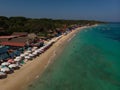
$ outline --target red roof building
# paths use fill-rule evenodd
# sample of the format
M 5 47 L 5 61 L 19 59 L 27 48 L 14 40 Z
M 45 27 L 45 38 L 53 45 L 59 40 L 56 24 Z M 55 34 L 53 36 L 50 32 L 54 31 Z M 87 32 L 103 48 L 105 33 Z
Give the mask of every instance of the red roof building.
M 26 32 L 14 32 L 12 35 L 20 37 L 24 37 L 28 35 L 28 33 Z
M 0 39 L 4 39 L 2 38 L 7 39 L 18 37 L 16 36 L 0 36 Z
M 11 36 L 0 36 L 0 43 L 1 45 L 10 46 L 23 47 L 25 46 L 28 39 L 27 37 L 23 37 Z
M 12 42 L 1 42 L 2 45 L 10 46 L 23 47 L 27 44 L 24 43 Z

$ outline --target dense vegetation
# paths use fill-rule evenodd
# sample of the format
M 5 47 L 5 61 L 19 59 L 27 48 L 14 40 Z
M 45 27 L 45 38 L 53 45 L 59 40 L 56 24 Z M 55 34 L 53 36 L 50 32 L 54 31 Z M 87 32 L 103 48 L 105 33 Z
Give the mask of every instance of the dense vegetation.
M 50 30 L 52 32 L 56 31 L 56 28 L 60 28 L 60 30 L 66 29 L 64 28 L 66 27 L 70 27 L 70 26 L 75 24 L 80 25 L 84 25 L 90 23 L 88 24 L 102 23 L 97 21 L 80 20 L 56 20 L 43 18 L 41 19 L 35 19 L 23 17 L 9 17 L 9 18 L 4 16 L 0 16 L 0 35 L 5 35 L 6 33 L 6 35 L 10 34 L 14 32 L 26 32 L 30 33 L 33 32 L 39 35 L 45 36 L 49 34 Z

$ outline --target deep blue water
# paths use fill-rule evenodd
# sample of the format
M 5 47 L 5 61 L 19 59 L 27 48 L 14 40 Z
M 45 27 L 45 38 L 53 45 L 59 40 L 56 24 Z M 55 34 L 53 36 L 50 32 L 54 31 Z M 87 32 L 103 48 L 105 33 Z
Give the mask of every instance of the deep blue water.
M 120 90 L 120 24 L 103 24 L 98 26 L 85 29 L 81 31 L 71 40 L 63 51 L 61 55 L 57 58 L 53 64 L 49 66 L 49 68 L 45 71 L 41 77 L 28 87 L 28 90 Z

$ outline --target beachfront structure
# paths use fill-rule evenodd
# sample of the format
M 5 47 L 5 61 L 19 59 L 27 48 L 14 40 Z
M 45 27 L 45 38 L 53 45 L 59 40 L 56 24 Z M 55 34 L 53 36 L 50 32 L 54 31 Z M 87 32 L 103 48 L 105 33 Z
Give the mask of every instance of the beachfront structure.
M 26 36 L 29 34 L 25 32 L 19 32 L 21 33 L 17 32 L 14 32 L 12 35 L 8 36 L 0 36 L 0 43 L 1 45 L 10 46 L 20 47 L 24 47 L 26 44 L 27 40 Z
M 1 45 L 10 46 L 22 47 L 26 45 L 26 40 L 28 40 L 24 37 L 14 36 L 10 35 L 12 36 L 0 36 L 0 43 Z
M 44 41 L 41 39 L 40 39 L 36 37 L 38 36 L 33 33 L 29 34 L 24 32 L 22 33 L 23 32 L 18 33 L 20 32 L 14 32 L 12 35 L 8 36 L 0 36 L 0 42 L 1 46 L 0 51 L 0 60 L 6 60 L 8 58 L 13 58 L 20 55 L 24 50 L 30 47 L 36 47 L 34 46 L 39 47 L 40 47 L 44 45 Z
M 29 34 L 24 32 L 22 33 L 23 32 L 18 33 L 20 32 L 14 32 L 12 35 L 8 36 L 0 36 L 0 44 L 6 46 L 22 47 L 29 46 L 41 46 L 45 43 L 40 39 L 40 41 L 38 37 L 37 39 L 37 35 L 33 33 Z
M 27 36 L 29 34 L 26 32 L 14 32 L 13 31 L 12 36 L 16 36 L 23 37 Z

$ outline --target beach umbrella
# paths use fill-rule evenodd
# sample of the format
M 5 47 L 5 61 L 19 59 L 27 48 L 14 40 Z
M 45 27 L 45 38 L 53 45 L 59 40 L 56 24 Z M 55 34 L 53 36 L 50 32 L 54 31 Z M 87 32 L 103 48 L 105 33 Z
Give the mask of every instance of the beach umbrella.
M 34 47 L 33 46 L 32 51 L 34 51 L 38 48 L 36 47 Z
M 0 68 L 0 69 L 7 66 L 4 65 L 1 65 Z
M 33 49 L 37 49 L 39 47 L 33 47 Z
M 6 62 L 10 63 L 14 63 L 14 60 L 12 59 L 10 59 Z
M 36 50 L 37 49 L 32 49 L 32 52 Z
M 56 42 L 56 39 L 53 39 L 52 42 Z
M 21 59 L 21 56 L 17 56 L 19 57 L 16 57 L 16 59 Z
M 4 62 L 0 65 L 6 66 L 4 65 L 9 65 L 11 63 L 7 62 Z
M 35 55 L 39 54 L 36 52 L 31 53 L 34 55 Z
M 36 50 L 35 53 L 39 54 L 41 52 L 38 50 Z
M 39 50 L 37 50 L 33 52 L 39 53 Z
M 41 50 L 44 49 L 44 46 L 40 48 Z
M 7 74 L 5 73 L 0 71 L 0 76 L 5 76 Z
M 30 53 L 26 52 L 25 51 L 24 55 L 28 55 Z
M 34 55 L 32 54 L 27 55 L 30 57 L 34 57 Z
M 44 50 L 46 47 L 46 45 L 42 47 L 39 49 L 42 51 L 44 51 Z
M 20 61 L 22 58 L 23 57 L 19 56 L 15 58 L 14 61 Z
M 41 48 L 44 49 L 47 47 L 47 43 L 46 45 Z
M 31 50 L 33 48 L 30 47 L 26 50 Z
M 39 51 L 43 49 L 41 48 L 38 49 Z
M 5 61 L 1 59 L 0 59 L 1 62 Z
M 46 46 L 46 45 L 42 47 L 41 46 L 41 50 L 44 50 Z
M 17 64 L 11 64 L 7 67 L 12 68 L 13 68 L 17 67 Z
M 29 50 L 25 52 L 32 53 L 30 52 L 33 52 Z
M 3 67 L 5 68 L 1 68 L 1 71 L 4 72 L 9 72 L 11 70 L 7 67 Z
M 0 71 L 0 79 L 3 78 L 4 78 L 8 75 L 5 73 Z
M 38 52 L 41 52 L 43 50 L 39 49 L 38 48 Z
M 24 54 L 19 55 L 22 57 L 27 56 Z
M 34 52 L 36 52 L 36 53 L 40 54 L 42 52 L 38 50 Z
M 22 59 L 19 59 L 15 58 L 14 61 L 20 61 Z
M 44 51 L 43 48 L 38 49 L 39 52 L 43 52 Z
M 30 57 L 29 56 L 25 56 L 25 59 L 30 59 Z

